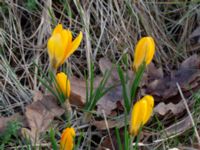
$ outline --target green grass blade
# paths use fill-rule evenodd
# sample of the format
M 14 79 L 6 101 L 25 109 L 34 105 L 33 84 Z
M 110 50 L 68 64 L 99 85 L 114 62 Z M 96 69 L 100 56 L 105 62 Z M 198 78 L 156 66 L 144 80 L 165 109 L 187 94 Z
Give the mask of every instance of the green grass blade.
M 145 63 L 143 63 L 139 68 L 137 72 L 134 80 L 131 87 L 131 91 L 130 94 L 131 92 L 130 99 L 131 97 L 131 102 L 133 102 L 133 100 L 135 97 L 137 89 L 142 78 L 145 68 Z
M 122 86 L 122 92 L 125 106 L 126 112 L 129 112 L 130 111 L 131 105 L 130 101 L 128 97 L 126 85 L 126 82 L 124 76 L 123 71 L 119 65 L 117 67 L 118 73 Z
M 57 143 L 55 137 L 55 133 L 53 129 L 51 127 L 50 131 L 49 136 L 50 134 L 50 140 L 52 145 L 52 149 L 54 150 L 58 150 Z
M 117 139 L 118 146 L 119 150 L 123 150 L 122 146 L 121 137 L 120 139 L 119 129 L 117 128 L 115 128 L 115 132 Z

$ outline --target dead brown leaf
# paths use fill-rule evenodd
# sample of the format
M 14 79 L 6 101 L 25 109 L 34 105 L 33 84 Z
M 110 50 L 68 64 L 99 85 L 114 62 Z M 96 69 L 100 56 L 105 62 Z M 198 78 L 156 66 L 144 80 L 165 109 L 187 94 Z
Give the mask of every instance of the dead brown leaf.
M 94 120 L 96 121 L 93 121 L 92 125 L 93 125 L 99 130 L 104 130 L 113 128 L 118 127 L 116 128 L 120 128 L 124 126 L 124 122 L 125 121 L 121 120 L 125 118 L 122 118 L 118 120 L 107 120 L 105 123 L 105 120 L 98 121 Z M 107 122 L 107 126 L 106 124 Z M 108 128 L 107 127 L 108 124 Z
M 69 99 L 71 104 L 81 107 L 83 107 L 86 101 L 86 82 L 83 80 L 79 79 L 75 77 L 74 77 L 70 79 L 71 86 L 71 90 L 70 97 Z
M 147 68 L 147 73 L 149 80 L 152 80 L 159 79 L 163 78 L 164 74 L 163 76 L 163 72 L 162 68 L 156 68 L 154 64 L 155 63 L 150 63 Z
M 149 80 L 151 81 L 147 84 L 147 88 L 142 89 L 144 95 L 145 94 L 147 93 L 152 95 L 159 98 L 155 98 L 157 102 L 164 101 L 166 100 L 168 104 L 170 102 L 177 103 L 177 99 L 172 98 L 178 95 L 178 90 L 175 83 L 179 83 L 181 88 L 183 92 L 188 94 L 191 90 L 195 90 L 199 87 L 200 75 L 200 60 L 196 54 L 191 56 L 181 63 L 180 69 L 176 71 L 172 71 L 171 75 L 164 77 L 162 72 L 159 73 L 158 69 L 156 69 L 154 65 L 149 64 L 150 69 L 148 69 L 148 73 L 149 75 L 154 77 L 154 80 Z M 159 75 L 156 78 L 156 74 L 161 74 Z M 173 101 L 168 101 L 171 100 Z
M 162 101 L 166 100 L 174 96 L 178 95 L 178 90 L 176 86 L 176 83 L 179 83 L 181 88 L 184 92 L 189 91 L 193 89 L 199 85 L 200 75 L 200 70 L 194 69 L 181 69 L 177 71 L 169 77 L 169 76 L 162 79 L 157 79 L 153 81 L 147 86 L 146 93 L 150 94 L 154 96 L 158 96 Z
M 106 71 L 111 71 L 111 75 L 110 80 L 114 80 L 119 81 L 118 73 L 116 67 L 116 65 L 115 65 L 106 57 L 102 58 L 99 60 L 99 66 L 102 73 L 103 74 L 105 74 Z
M 111 111 L 117 108 L 118 104 L 117 106 L 117 102 L 119 102 L 123 103 L 122 100 L 123 102 L 122 91 L 122 86 L 120 85 L 115 87 L 112 90 L 108 91 L 109 92 L 105 95 L 98 101 L 97 106 L 97 112 L 100 113 L 102 112 L 102 108 L 104 110 L 107 115 L 111 114 Z
M 22 129 L 22 134 L 27 136 L 30 137 L 31 141 L 36 143 L 39 142 L 39 137 L 40 133 L 45 132 L 48 128 L 49 124 L 53 121 L 54 117 L 58 117 L 62 115 L 65 111 L 64 109 L 58 106 L 56 99 L 53 95 L 44 95 L 42 99 L 34 102 L 28 106 L 27 105 L 25 114 L 30 130 L 25 128 L 26 129 Z
M 155 114 L 160 116 L 164 116 L 169 113 L 172 113 L 172 115 L 176 116 L 181 113 L 184 112 L 185 108 L 185 106 L 183 102 L 181 100 L 180 102 L 176 104 L 170 103 L 166 104 L 163 102 L 159 103 L 154 109 L 154 112 Z
M 195 69 L 200 69 L 200 60 L 198 55 L 196 54 L 193 55 L 189 57 L 181 63 L 180 69 L 188 69 L 186 68 Z
M 120 79 L 118 73 L 116 65 L 111 62 L 107 57 L 103 57 L 105 58 L 101 58 L 99 61 L 99 66 L 102 73 L 103 74 L 105 74 L 106 71 L 111 71 L 110 76 L 108 82 L 108 84 L 114 83 L 117 84 L 115 83 L 120 83 Z M 134 78 L 134 72 L 132 70 L 128 70 L 127 73 L 130 80 L 133 80 Z
M 106 123 L 107 123 L 108 124 L 108 128 L 110 129 L 116 127 L 117 122 L 116 121 L 108 120 L 107 121 L 107 122 L 104 121 L 106 120 L 102 120 L 100 121 L 94 121 L 92 124 L 96 127 L 97 127 L 98 130 L 106 130 L 107 128 Z

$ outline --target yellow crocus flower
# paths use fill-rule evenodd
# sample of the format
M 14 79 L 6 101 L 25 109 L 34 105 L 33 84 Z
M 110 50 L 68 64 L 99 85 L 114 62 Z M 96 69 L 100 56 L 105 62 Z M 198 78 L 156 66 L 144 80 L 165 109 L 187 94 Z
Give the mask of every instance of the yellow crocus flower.
M 70 127 L 72 128 L 67 128 L 64 130 L 63 130 L 60 141 L 60 150 L 73 150 L 74 144 L 74 138 L 76 133 L 75 132 L 74 128 Z
M 130 134 L 134 136 L 136 136 L 137 135 L 140 128 L 141 127 L 145 124 L 146 124 L 149 119 L 151 116 L 153 110 L 154 104 L 154 98 L 152 96 L 148 95 L 144 96 L 143 98 L 136 102 L 132 110 L 130 123 L 129 128 Z
M 62 72 L 58 73 L 57 72 L 56 78 L 57 86 L 59 86 L 58 89 L 62 91 L 61 92 L 66 96 L 64 97 L 69 97 L 70 95 L 70 89 L 71 91 L 70 86 L 70 82 L 66 74 Z
M 152 61 L 155 51 L 155 43 L 153 38 L 151 37 L 144 37 L 139 40 L 139 41 L 136 45 L 134 56 L 133 68 L 136 72 L 140 66 L 144 61 L 146 65 L 150 64 L 151 60 Z
M 48 41 L 47 48 L 48 46 L 48 52 L 51 65 L 54 69 L 56 69 L 63 64 L 68 57 L 77 49 L 80 44 L 82 40 L 83 36 L 82 32 L 80 32 L 78 36 L 72 41 L 72 33 L 70 30 L 64 29 L 63 30 L 62 24 L 58 24 L 55 28 L 51 36 Z

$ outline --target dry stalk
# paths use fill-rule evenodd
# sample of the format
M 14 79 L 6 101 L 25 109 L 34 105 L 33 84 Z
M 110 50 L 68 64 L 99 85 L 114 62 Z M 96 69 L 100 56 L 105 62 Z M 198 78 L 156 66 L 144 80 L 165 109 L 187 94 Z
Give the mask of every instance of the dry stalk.
M 200 145 L 200 138 L 195 124 L 194 120 L 190 111 L 186 100 L 183 94 L 179 84 L 177 82 L 176 84 L 182 99 L 186 108 L 187 112 L 189 116 L 194 129 L 197 140 Z

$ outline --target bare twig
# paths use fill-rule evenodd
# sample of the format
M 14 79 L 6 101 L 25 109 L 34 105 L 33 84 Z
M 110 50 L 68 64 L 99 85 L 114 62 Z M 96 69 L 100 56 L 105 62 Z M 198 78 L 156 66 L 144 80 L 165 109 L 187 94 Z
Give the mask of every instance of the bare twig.
M 107 120 L 106 115 L 104 110 L 102 110 L 102 111 L 104 118 L 106 126 L 110 140 L 111 141 L 112 149 L 115 150 L 115 149 L 112 139 L 109 128 Z
M 197 139 L 199 144 L 200 144 L 200 139 L 196 126 L 193 118 L 190 111 L 186 100 L 179 85 L 180 84 L 176 83 L 177 86 L 182 99 L 186 108 L 187 112 L 189 116 L 194 129 L 195 133 Z

